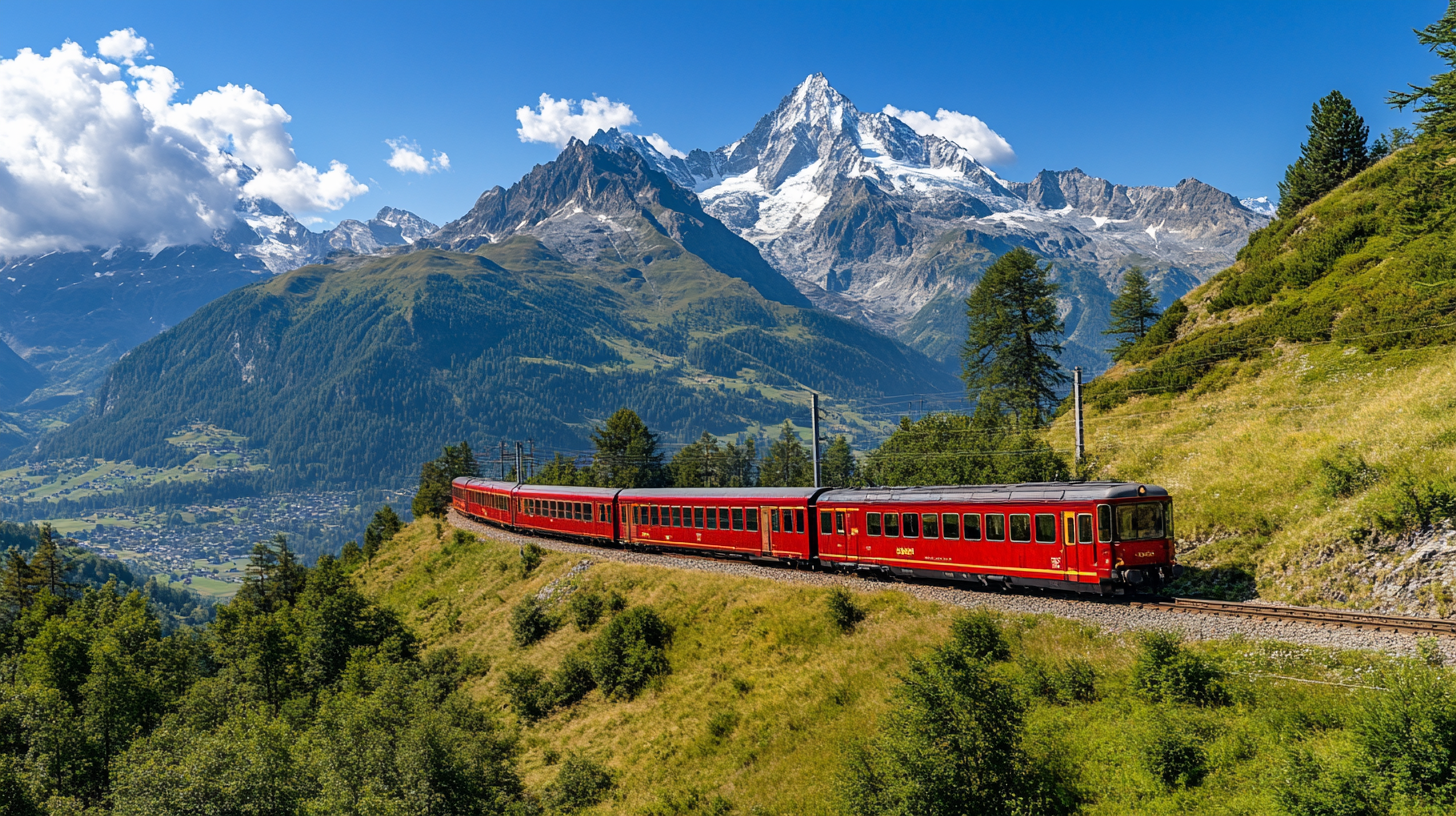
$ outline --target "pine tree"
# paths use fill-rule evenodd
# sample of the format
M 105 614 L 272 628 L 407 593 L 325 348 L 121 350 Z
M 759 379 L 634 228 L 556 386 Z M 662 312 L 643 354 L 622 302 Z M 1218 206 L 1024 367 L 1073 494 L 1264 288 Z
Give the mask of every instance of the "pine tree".
M 635 412 L 623 407 L 615 412 L 604 425 L 594 430 L 591 436 L 596 448 L 592 469 L 599 487 L 638 488 L 666 486 L 670 476 L 663 462 L 663 456 L 658 447 L 657 438 Z
M 1287 168 L 1285 179 L 1279 183 L 1280 201 L 1277 216 L 1281 218 L 1290 217 L 1369 166 L 1370 159 L 1368 147 L 1369 129 L 1351 102 L 1338 91 L 1333 91 L 1313 105 L 1308 141 L 1301 146 L 1301 156 Z
M 673 457 L 668 466 L 671 472 L 673 485 L 677 487 L 720 487 L 725 486 L 722 457 L 723 453 L 715 437 L 705 431 L 698 440 L 685 446 Z
M 752 436 L 748 436 L 742 444 L 726 443 L 723 450 L 722 480 L 724 485 L 730 487 L 750 487 L 755 485 L 758 466 L 758 460 L 756 442 Z
M 468 443 L 463 441 L 457 446 L 444 445 L 442 456 L 422 465 L 418 491 L 410 508 L 417 519 L 427 516 L 444 516 L 451 503 L 453 481 L 457 478 L 478 478 L 481 474 L 479 465 Z
M 990 265 L 967 301 L 968 336 L 963 352 L 963 377 L 973 400 L 991 405 L 995 410 L 1012 412 L 1039 426 L 1059 401 L 1056 389 L 1068 380 L 1055 358 L 1063 349 L 1058 341 L 1064 330 L 1054 297 L 1059 287 L 1047 278 L 1051 265 L 1040 267 L 1035 256 L 1018 246 Z
M 29 606 L 35 594 L 35 577 L 32 569 L 17 548 L 12 547 L 7 550 L 3 572 L 0 576 L 0 609 L 12 615 L 17 615 Z
M 1454 70 L 1432 76 L 1430 85 L 1422 86 L 1410 84 L 1411 92 L 1392 92 L 1388 98 L 1390 104 L 1402 110 L 1409 106 L 1415 106 L 1415 112 L 1425 114 L 1419 124 L 1425 133 L 1456 133 L 1456 2 L 1452 2 L 1439 20 L 1416 33 L 1419 42 L 1434 52 Z
M 812 462 L 808 449 L 802 442 L 788 420 L 782 425 L 779 439 L 772 443 L 759 468 L 759 485 L 766 487 L 812 487 L 814 482 Z
M 1109 351 L 1114 361 L 1121 360 L 1128 350 L 1143 338 L 1159 317 L 1158 301 L 1151 288 L 1149 280 L 1140 267 L 1134 266 L 1127 272 L 1120 293 L 1110 306 L 1111 328 L 1102 333 L 1119 337 L 1117 345 Z
M 590 470 L 578 466 L 576 458 L 557 452 L 552 459 L 536 472 L 529 482 L 533 484 L 567 486 L 583 486 L 593 483 Z
M 47 523 L 42 526 L 36 551 L 29 565 L 31 569 L 35 585 L 40 589 L 48 590 L 53 596 L 60 597 L 73 585 L 66 578 L 74 566 L 73 562 L 65 556 L 56 540 L 52 526 Z
M 829 487 L 851 487 L 858 477 L 858 466 L 848 441 L 842 434 L 834 438 L 828 446 L 821 462 L 821 485 Z

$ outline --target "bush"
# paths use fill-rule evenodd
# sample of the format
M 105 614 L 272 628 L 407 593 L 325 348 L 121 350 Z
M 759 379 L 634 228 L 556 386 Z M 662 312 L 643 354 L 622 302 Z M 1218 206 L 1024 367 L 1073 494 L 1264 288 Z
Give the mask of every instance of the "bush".
M 856 625 L 865 619 L 865 613 L 860 607 L 856 605 L 852 596 L 847 590 L 841 587 L 833 587 L 826 597 L 826 605 L 831 622 L 843 633 L 852 632 Z
M 567 653 L 552 678 L 555 705 L 559 707 L 570 706 L 581 700 L 597 686 L 592 674 L 590 659 L 586 647 L 579 647 Z
M 546 551 L 541 547 L 533 542 L 528 542 L 520 548 L 520 563 L 522 575 L 527 577 L 541 564 Z
M 1207 773 L 1207 755 L 1201 741 L 1185 724 L 1172 717 L 1159 716 L 1154 718 L 1142 741 L 1139 754 L 1147 770 L 1165 785 L 1171 787 L 1184 787 L 1198 785 Z
M 532 596 L 525 597 L 512 609 L 510 621 L 513 639 L 518 646 L 527 647 L 547 636 L 554 630 L 555 626 L 542 603 Z
M 1275 800 L 1289 816 L 1381 816 L 1390 811 L 1381 796 L 1377 780 L 1372 779 L 1367 771 L 1352 763 L 1322 763 L 1305 750 L 1294 750 L 1286 761 L 1283 778 L 1273 791 Z
M 1448 672 L 1412 663 L 1387 671 L 1380 684 L 1389 691 L 1370 695 L 1360 708 L 1353 726 L 1357 742 L 1368 759 L 1370 767 L 1389 781 L 1396 792 L 1446 803 L 1456 801 L 1456 695 Z
M 528 723 L 534 722 L 548 715 L 554 706 L 556 693 L 540 668 L 529 666 L 506 669 L 500 682 L 500 689 L 512 710 L 524 721 Z
M 1347 498 L 1358 493 L 1379 481 L 1381 474 L 1377 469 L 1369 465 L 1360 454 L 1348 445 L 1341 445 L 1331 455 L 1319 458 L 1316 463 L 1319 475 L 1321 493 L 1328 497 L 1338 499 Z
M 730 710 L 720 710 L 711 717 L 707 725 L 708 734 L 713 740 L 718 741 L 727 737 L 736 727 L 739 720 L 737 714 Z
M 635 607 L 624 612 L 612 620 L 597 638 L 592 648 L 591 665 L 593 679 L 606 697 L 613 699 L 631 699 L 654 677 L 670 671 L 665 650 L 671 636 L 670 627 L 649 607 Z
M 589 631 L 601 618 L 607 603 L 601 593 L 592 590 L 582 589 L 573 594 L 567 604 L 566 613 L 578 629 L 583 632 Z
M 998 618 L 985 609 L 981 608 L 971 612 L 958 615 L 952 622 L 951 628 L 952 638 L 951 647 L 958 650 L 970 659 L 993 662 L 1007 660 L 1010 656 L 1010 647 Z
M 609 769 L 586 756 L 573 754 L 565 758 L 561 764 L 555 780 L 546 787 L 543 798 L 546 805 L 557 812 L 572 813 L 601 802 L 615 785 L 615 780 Z
M 734 809 L 730 801 L 719 795 L 708 796 L 696 790 L 660 793 L 657 802 L 642 811 L 642 816 L 728 816 Z
M 624 610 L 627 606 L 627 599 L 617 591 L 613 590 L 608 594 L 606 603 L 607 609 L 610 613 L 615 614 Z
M 1096 672 L 1089 662 L 1080 658 L 1070 658 L 1059 665 L 1033 659 L 1021 661 L 1021 669 L 1028 693 L 1051 702 L 1063 704 L 1094 702 L 1099 699 L 1096 687 Z
M 1183 648 L 1179 636 L 1169 631 L 1143 633 L 1139 638 L 1139 652 L 1134 665 L 1133 679 L 1135 688 L 1147 699 L 1154 702 L 1177 702 L 1203 706 L 1228 704 L 1229 696 L 1224 684 L 1224 674 L 1216 665 L 1199 655 L 1189 652 Z

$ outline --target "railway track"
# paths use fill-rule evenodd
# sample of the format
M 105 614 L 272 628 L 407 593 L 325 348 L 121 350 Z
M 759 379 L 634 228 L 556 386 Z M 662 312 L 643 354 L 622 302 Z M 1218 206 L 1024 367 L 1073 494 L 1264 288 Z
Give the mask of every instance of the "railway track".
M 1285 621 L 1318 626 L 1332 626 L 1390 633 L 1456 637 L 1456 621 L 1420 617 L 1388 615 L 1253 603 L 1244 603 L 1173 598 L 1154 600 L 1131 600 L 1127 603 L 1133 607 L 1174 613 L 1212 615 L 1247 618 L 1263 621 Z

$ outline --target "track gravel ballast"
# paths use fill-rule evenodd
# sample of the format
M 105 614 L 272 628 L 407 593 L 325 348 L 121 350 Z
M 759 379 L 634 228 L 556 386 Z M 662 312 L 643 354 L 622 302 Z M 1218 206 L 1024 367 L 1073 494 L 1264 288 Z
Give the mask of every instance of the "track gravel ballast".
M 1150 629 L 1175 630 L 1192 639 L 1220 639 L 1236 637 L 1342 649 L 1363 649 L 1410 656 L 1416 654 L 1417 636 L 1337 627 L 1326 627 L 1286 621 L 1264 621 L 1213 615 L 1179 614 L 1133 607 L 1117 600 L 1088 598 L 1028 589 L 1010 592 L 969 586 L 963 588 L 923 583 L 867 580 L 856 576 L 774 566 L 744 561 L 637 552 L 618 548 L 593 546 L 552 538 L 522 535 L 470 520 L 451 510 L 449 520 L 454 527 L 511 544 L 533 542 L 549 550 L 638 565 L 705 572 L 817 586 L 842 586 L 858 592 L 899 591 L 929 601 L 968 608 L 983 607 L 1012 613 L 1049 614 L 1086 623 L 1113 632 Z M 1456 659 L 1456 638 L 1439 638 L 1439 645 L 1449 661 Z

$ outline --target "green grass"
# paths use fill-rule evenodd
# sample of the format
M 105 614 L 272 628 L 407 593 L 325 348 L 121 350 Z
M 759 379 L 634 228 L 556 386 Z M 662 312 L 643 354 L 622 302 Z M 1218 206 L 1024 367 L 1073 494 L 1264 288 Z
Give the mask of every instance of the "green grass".
M 872 734 L 909 659 L 945 642 L 955 609 L 863 584 L 853 597 L 868 615 L 850 634 L 841 634 L 826 611 L 826 589 L 762 580 L 600 561 L 577 581 L 622 596 L 632 605 L 649 604 L 676 628 L 669 654 L 672 670 L 631 702 L 610 702 L 594 691 L 581 702 L 522 729 L 525 780 L 537 790 L 555 777 L 554 759 L 579 751 L 605 762 L 618 775 L 617 793 L 590 813 L 640 813 L 666 798 L 723 796 L 739 813 L 826 814 L 838 812 L 833 783 L 846 745 Z M 1028 733 L 1034 751 L 1061 758 L 1067 779 L 1084 795 L 1084 813 L 1113 815 L 1178 813 L 1263 814 L 1276 811 L 1272 796 L 1291 748 L 1304 745 L 1318 752 L 1348 749 L 1347 721 L 1362 699 L 1358 688 L 1392 660 L 1378 655 L 1233 640 L 1194 646 L 1227 670 L 1235 704 L 1216 708 L 1150 704 L 1139 699 L 1131 686 L 1133 639 L 1051 616 L 1006 616 L 1014 660 L 996 669 L 1008 681 L 1024 687 L 1029 663 L 1086 659 L 1097 671 L 1098 702 L 1063 705 L 1032 699 Z M 552 671 L 567 652 L 592 636 L 566 625 L 531 647 L 512 644 L 508 617 L 514 604 L 564 576 L 581 557 L 551 551 L 528 579 L 520 578 L 516 546 L 475 538 L 464 544 L 437 541 L 431 524 L 415 523 L 355 575 L 369 594 L 401 615 L 432 648 L 450 646 L 489 660 L 492 670 L 469 689 L 476 697 L 508 711 L 497 684 L 507 669 L 525 664 Z M 1195 733 L 1212 759 L 1204 782 L 1187 789 L 1168 788 L 1145 767 L 1141 747 L 1158 717 Z

